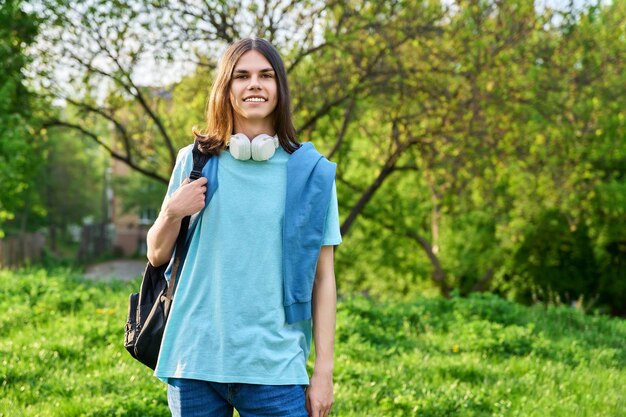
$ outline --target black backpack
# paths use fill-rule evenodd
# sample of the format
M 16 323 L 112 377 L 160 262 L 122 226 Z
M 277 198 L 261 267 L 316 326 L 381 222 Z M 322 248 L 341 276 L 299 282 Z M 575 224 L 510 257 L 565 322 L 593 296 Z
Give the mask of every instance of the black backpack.
M 190 216 L 183 218 L 177 240 L 169 286 L 164 274 L 169 263 L 155 267 L 148 262 L 143 274 L 140 292 L 130 294 L 128 316 L 125 328 L 125 335 L 124 346 L 134 358 L 152 369 L 156 367 L 164 330 L 170 310 L 178 273 L 185 247 L 190 221 Z M 193 148 L 193 168 L 190 175 L 190 181 L 200 178 L 203 167 L 211 156 L 201 153 L 196 139 Z

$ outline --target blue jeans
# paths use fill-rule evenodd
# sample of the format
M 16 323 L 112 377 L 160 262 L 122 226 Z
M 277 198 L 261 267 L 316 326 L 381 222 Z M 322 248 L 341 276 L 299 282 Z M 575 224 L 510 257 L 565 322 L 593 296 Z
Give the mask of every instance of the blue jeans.
M 308 417 L 305 405 L 305 385 L 263 385 L 236 383 L 220 383 L 190 379 L 168 378 L 168 403 L 173 417 L 233 417 L 233 409 L 237 409 L 241 417 Z

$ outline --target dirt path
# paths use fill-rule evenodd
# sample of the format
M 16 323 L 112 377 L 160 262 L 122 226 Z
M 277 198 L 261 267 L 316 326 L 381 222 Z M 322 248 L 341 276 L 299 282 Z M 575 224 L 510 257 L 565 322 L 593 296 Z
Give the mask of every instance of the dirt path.
M 84 277 L 89 279 L 100 280 L 118 280 L 129 281 L 141 275 L 146 267 L 146 260 L 113 260 L 88 266 Z

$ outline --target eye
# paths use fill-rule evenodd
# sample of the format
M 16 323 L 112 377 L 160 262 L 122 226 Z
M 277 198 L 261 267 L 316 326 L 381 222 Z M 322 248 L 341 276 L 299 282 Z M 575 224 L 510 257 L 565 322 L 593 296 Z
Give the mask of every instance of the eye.
M 275 76 L 271 73 L 265 73 L 261 76 L 264 78 L 266 78 L 270 79 L 274 77 Z

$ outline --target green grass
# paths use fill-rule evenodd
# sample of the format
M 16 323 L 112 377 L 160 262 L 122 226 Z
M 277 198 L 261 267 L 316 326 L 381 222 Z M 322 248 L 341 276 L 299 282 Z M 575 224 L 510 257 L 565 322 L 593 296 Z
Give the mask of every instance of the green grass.
M 573 309 L 518 306 L 487 294 L 464 299 L 419 298 L 412 302 L 382 304 L 362 298 L 345 299 L 339 304 L 335 364 L 335 416 L 568 416 L 626 416 L 626 321 L 599 316 L 586 316 Z M 168 416 L 165 385 L 152 376 L 150 370 L 135 362 L 122 347 L 128 293 L 138 288 L 139 282 L 98 284 L 86 282 L 70 271 L 31 270 L 19 272 L 0 271 L 0 416 Z

